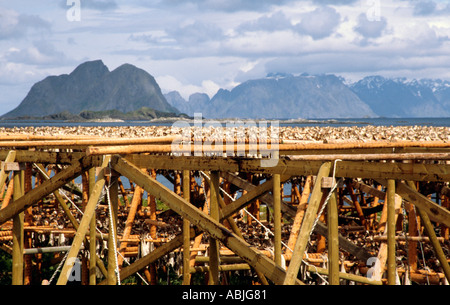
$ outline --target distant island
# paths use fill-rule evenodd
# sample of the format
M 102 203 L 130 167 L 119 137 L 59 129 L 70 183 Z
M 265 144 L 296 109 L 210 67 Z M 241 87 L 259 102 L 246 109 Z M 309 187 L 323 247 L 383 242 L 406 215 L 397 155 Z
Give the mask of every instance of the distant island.
M 83 111 L 78 114 L 74 114 L 67 111 L 60 112 L 60 113 L 42 116 L 24 116 L 12 118 L 10 120 L 31 120 L 35 121 L 44 120 L 54 120 L 70 122 L 107 122 L 130 121 L 156 121 L 163 120 L 163 121 L 183 119 L 193 119 L 189 115 L 172 112 L 165 112 L 146 107 L 143 107 L 137 110 L 124 113 L 118 110 L 92 111 Z M 8 118 L 4 118 L 3 120 L 8 120 Z
M 73 121 L 113 119 L 122 120 L 147 120 L 165 117 L 175 117 L 184 116 L 178 110 L 167 102 L 154 78 L 145 71 L 129 64 L 124 64 L 110 72 L 101 60 L 96 60 L 83 63 L 68 75 L 50 76 L 41 81 L 34 84 L 23 101 L 14 109 L 1 117 L 3 119 L 36 119 Z
M 350 84 L 340 77 L 332 74 L 312 75 L 305 73 L 298 75 L 283 73 L 270 73 L 264 78 L 249 80 L 238 85 L 231 90 L 221 89 L 211 98 L 206 94 L 200 92 L 192 94 L 186 101 L 176 90 L 163 94 L 154 77 L 147 72 L 130 64 L 124 64 L 110 72 L 101 60 L 95 60 L 82 63 L 69 74 L 48 77 L 34 84 L 22 102 L 14 109 L 0 117 L 1 120 L 31 120 L 94 121 L 116 120 L 131 121 L 146 121 L 160 119 L 192 118 L 197 112 L 207 119 L 280 119 L 284 120 L 366 118 L 384 117 L 391 118 L 410 117 L 450 117 L 450 82 L 442 80 L 407 80 L 402 78 L 390 79 L 379 76 L 369 76 Z

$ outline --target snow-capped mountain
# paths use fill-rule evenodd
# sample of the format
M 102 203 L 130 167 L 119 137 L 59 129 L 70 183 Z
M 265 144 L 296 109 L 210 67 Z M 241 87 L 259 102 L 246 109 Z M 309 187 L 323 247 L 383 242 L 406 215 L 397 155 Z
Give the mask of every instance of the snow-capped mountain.
M 405 78 L 399 78 L 391 79 L 380 76 L 368 76 L 357 82 L 350 85 L 351 90 L 377 114 L 380 116 L 391 117 L 446 117 L 450 116 L 450 82 L 441 80 L 422 79 L 420 80 L 409 80 Z

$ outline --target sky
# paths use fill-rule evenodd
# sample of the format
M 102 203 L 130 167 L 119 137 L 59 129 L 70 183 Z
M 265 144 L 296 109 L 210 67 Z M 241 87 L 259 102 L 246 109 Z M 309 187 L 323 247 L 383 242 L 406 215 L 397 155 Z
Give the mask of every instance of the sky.
M 354 82 L 366 76 L 405 77 L 409 79 L 432 78 L 450 79 L 450 1 L 432 0 L 232 0 L 26 0 L 12 1 L 0 0 L 0 115 L 12 110 L 23 100 L 33 84 L 50 75 L 68 74 L 85 61 L 101 59 L 111 71 L 124 63 L 133 64 L 153 75 L 164 93 L 176 90 L 186 99 L 194 92 L 205 92 L 211 97 L 221 88 L 230 89 L 247 80 L 265 77 L 268 73 L 317 74 L 335 74 L 345 78 L 347 82 Z

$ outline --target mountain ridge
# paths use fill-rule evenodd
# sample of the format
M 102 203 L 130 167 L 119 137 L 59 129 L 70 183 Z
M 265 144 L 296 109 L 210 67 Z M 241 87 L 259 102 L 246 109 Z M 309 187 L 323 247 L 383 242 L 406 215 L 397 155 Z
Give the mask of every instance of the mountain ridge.
M 101 59 L 81 63 L 71 73 L 47 77 L 33 85 L 19 106 L 0 117 L 6 119 L 34 117 L 49 118 L 80 117 L 80 113 L 96 113 L 95 116 L 112 114 L 126 118 L 136 117 L 137 111 L 145 109 L 137 117 L 149 117 L 185 114 L 192 117 L 196 113 L 202 113 L 203 117 L 211 119 L 302 119 L 392 117 L 450 117 L 450 81 L 431 79 L 408 80 L 404 78 L 387 78 L 377 75 L 367 76 L 353 83 L 347 83 L 344 78 L 331 74 L 310 75 L 305 73 L 298 75 L 283 73 L 270 73 L 262 78 L 248 80 L 230 89 L 220 89 L 211 98 L 205 93 L 195 93 L 189 96 L 187 102 L 176 90 L 163 94 L 154 77 L 144 70 L 127 63 L 121 65 L 111 72 Z
M 205 117 L 216 118 L 222 118 L 220 111 L 225 112 L 233 108 L 235 113 L 228 113 L 227 117 L 240 118 L 251 116 L 255 118 L 273 118 L 292 119 L 303 118 L 307 119 L 322 118 L 336 118 L 393 117 L 450 117 L 450 81 L 438 79 L 418 79 L 408 80 L 404 78 L 388 78 L 378 75 L 367 76 L 360 80 L 352 83 L 346 83 L 344 79 L 333 74 L 311 75 L 304 73 L 297 76 L 284 73 L 269 73 L 265 78 L 250 80 L 244 82 L 230 90 L 220 89 L 209 101 L 196 104 L 191 102 L 191 96 L 187 102 L 175 91 L 169 92 L 172 97 L 177 96 L 176 100 L 165 95 L 169 103 L 191 116 L 196 112 L 202 112 Z M 279 97 L 273 99 L 272 106 L 276 106 L 280 109 L 284 109 L 284 113 L 277 115 L 276 109 L 268 108 L 263 105 L 258 105 L 253 108 L 265 110 L 264 115 L 248 115 L 248 108 L 249 102 L 245 100 L 249 95 L 243 96 L 245 90 L 256 92 L 273 87 L 275 81 L 278 83 L 295 78 L 316 79 L 315 83 L 309 87 L 310 93 L 318 89 L 325 91 L 329 90 L 330 86 L 322 86 L 334 82 L 341 90 L 332 92 L 337 94 L 334 98 L 335 105 L 331 108 L 333 99 L 327 101 L 330 108 L 325 108 L 326 103 L 310 103 L 303 106 L 303 111 L 299 113 L 290 110 L 302 105 L 300 102 L 292 104 L 286 109 L 286 100 Z M 350 115 L 356 109 L 347 105 L 349 94 L 342 96 L 348 89 L 360 100 L 361 104 L 354 100 L 355 107 L 361 107 L 367 112 L 357 115 Z M 310 101 L 315 101 L 319 98 L 324 99 L 326 95 L 317 93 L 308 97 Z M 224 102 L 227 100 L 234 100 L 234 104 Z M 314 111 L 323 113 L 319 116 L 315 115 Z M 255 88 L 259 82 L 261 88 Z M 298 94 L 302 94 L 302 90 L 297 90 Z M 214 107 L 222 108 L 218 110 Z M 371 111 L 367 111 L 367 106 Z M 211 116 L 215 112 L 215 117 Z
M 130 64 L 124 64 L 111 71 L 104 64 L 101 60 L 95 60 L 82 63 L 69 74 L 64 74 L 56 76 L 49 76 L 33 85 L 24 100 L 14 109 L 2 116 L 2 118 L 9 118 L 25 116 L 46 116 L 61 113 L 65 111 L 76 115 L 82 111 L 95 111 L 118 110 L 124 113 L 135 111 L 143 107 L 148 107 L 158 111 L 179 113 L 179 111 L 168 103 L 154 77 L 145 71 Z
M 408 80 L 404 78 L 387 78 L 380 76 L 368 76 L 348 86 L 358 97 L 372 108 L 374 112 L 380 116 L 389 117 L 446 117 L 450 116 L 450 82 L 441 80 L 421 79 Z
M 340 78 L 334 75 L 320 75 L 314 76 L 306 75 L 296 76 L 285 74 L 270 74 L 265 78 L 249 80 L 229 90 L 221 89 L 207 102 L 203 101 L 200 105 L 190 104 L 190 110 L 201 111 L 206 118 L 248 118 L 267 119 L 325 118 L 334 117 L 338 118 L 361 117 L 372 117 L 376 115 L 366 104 L 362 103 L 359 99 L 349 88 L 345 86 Z M 175 100 L 170 98 L 166 95 L 168 102 L 182 108 L 179 97 Z M 185 113 L 193 116 L 192 112 Z

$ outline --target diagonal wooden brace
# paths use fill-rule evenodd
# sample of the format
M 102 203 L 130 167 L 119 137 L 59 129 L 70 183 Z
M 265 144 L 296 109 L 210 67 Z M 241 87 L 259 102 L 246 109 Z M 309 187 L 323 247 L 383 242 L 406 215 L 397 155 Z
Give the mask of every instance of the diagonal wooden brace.
M 98 157 L 84 157 L 78 161 L 76 161 L 71 165 L 54 176 L 50 179 L 44 182 L 38 187 L 33 189 L 26 194 L 7 206 L 6 208 L 0 211 L 0 225 L 4 223 L 16 215 L 23 211 L 37 202 L 42 198 L 60 188 L 71 180 L 78 176 L 83 172 L 94 166 L 97 166 L 95 161 L 99 159 Z
M 450 211 L 443 207 L 435 203 L 414 189 L 410 186 L 402 182 L 397 182 L 396 187 L 396 193 L 401 196 L 405 199 L 413 204 L 418 208 L 427 213 L 430 219 L 430 220 L 441 223 L 450 228 Z M 386 186 L 388 181 L 379 179 L 377 181 L 382 184 Z
M 303 220 L 299 235 L 294 248 L 291 261 L 286 273 L 286 277 L 283 284 L 288 285 L 293 285 L 297 277 L 302 260 L 313 225 L 315 219 L 318 211 L 321 199 L 324 194 L 321 185 L 321 178 L 329 176 L 331 168 L 331 163 L 327 162 L 320 167 L 307 209 Z
M 251 266 L 262 273 L 276 284 L 282 284 L 285 277 L 285 271 L 281 268 L 275 265 L 274 262 L 258 251 L 254 249 L 247 243 L 216 220 L 198 210 L 197 208 L 182 198 L 148 175 L 143 173 L 139 168 L 117 155 L 112 157 L 111 164 L 114 169 L 135 182 L 157 198 L 163 201 L 174 211 L 183 217 L 187 218 L 194 225 L 205 231 L 214 238 L 220 241 L 246 261 Z M 296 284 L 303 284 L 297 279 Z
M 16 151 L 9 151 L 9 152 L 5 160 L 5 162 L 2 162 L 0 173 L 0 188 L 2 188 L 4 183 L 5 183 L 7 176 L 5 165 L 6 163 L 13 162 L 16 156 Z

